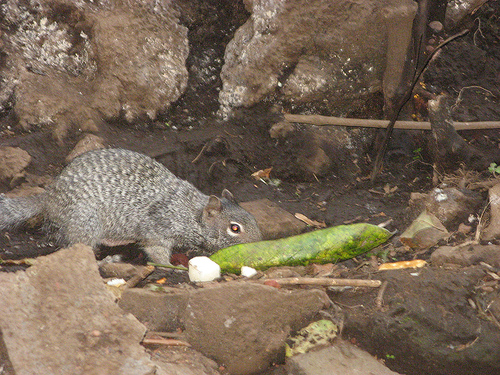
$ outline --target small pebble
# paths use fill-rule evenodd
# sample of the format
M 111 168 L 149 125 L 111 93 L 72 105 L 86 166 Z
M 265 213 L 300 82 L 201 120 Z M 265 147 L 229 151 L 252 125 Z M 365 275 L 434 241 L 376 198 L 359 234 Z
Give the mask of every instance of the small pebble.
M 429 27 L 436 32 L 441 32 L 443 29 L 443 24 L 441 22 L 437 21 L 433 21 L 429 23 Z
M 244 267 L 241 267 L 241 275 L 245 277 L 251 277 L 257 274 L 257 270 L 254 269 L 254 268 L 246 266 L 242 266 Z

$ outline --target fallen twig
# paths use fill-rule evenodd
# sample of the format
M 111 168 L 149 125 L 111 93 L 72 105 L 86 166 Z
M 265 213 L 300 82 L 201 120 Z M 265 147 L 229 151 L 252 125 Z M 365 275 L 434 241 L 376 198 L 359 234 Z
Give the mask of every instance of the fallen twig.
M 316 115 L 284 114 L 285 121 L 296 123 L 309 124 L 320 126 L 337 126 L 360 127 L 387 128 L 390 120 L 362 119 L 345 118 Z M 454 122 L 453 124 L 456 130 L 466 130 L 491 129 L 500 128 L 500 121 L 485 121 L 481 122 Z M 396 129 L 419 130 L 431 130 L 430 122 L 404 121 L 396 121 L 394 127 Z
M 147 338 L 147 337 L 142 340 L 142 344 L 145 345 L 154 345 L 175 346 L 183 346 L 190 347 L 191 345 L 187 342 L 175 339 L 159 338 Z
M 364 287 L 378 287 L 382 284 L 380 280 L 372 280 L 350 279 L 317 278 L 311 278 L 291 277 L 293 278 L 272 279 L 282 286 L 289 285 L 308 285 L 331 286 L 341 286 Z M 268 279 L 261 279 L 257 281 L 262 283 L 270 280 Z
M 383 282 L 381 287 L 378 292 L 377 296 L 375 299 L 376 309 L 379 310 L 382 308 L 383 304 L 383 296 L 387 287 L 388 283 L 387 279 L 386 281 Z
M 193 164 L 194 164 L 200 159 L 202 155 L 208 147 L 208 143 L 205 143 L 201 150 L 198 154 L 191 162 Z
M 134 276 L 128 280 L 124 287 L 124 289 L 132 288 L 136 286 L 139 282 L 143 280 L 148 276 L 155 270 L 154 266 L 148 266 L 150 265 L 146 266 L 143 266 L 139 268 L 138 269 L 138 273 Z

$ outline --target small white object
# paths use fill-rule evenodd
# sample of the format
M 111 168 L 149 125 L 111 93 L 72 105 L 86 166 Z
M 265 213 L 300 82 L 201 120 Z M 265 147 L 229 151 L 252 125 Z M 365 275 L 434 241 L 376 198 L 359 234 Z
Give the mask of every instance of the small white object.
M 111 286 L 115 286 L 118 287 L 126 284 L 126 281 L 124 279 L 120 278 L 114 278 L 116 279 L 112 279 L 107 282 L 107 285 Z
M 250 277 L 254 276 L 257 272 L 254 268 L 246 266 L 242 266 L 241 269 L 241 275 L 245 277 Z
M 188 263 L 189 269 L 188 274 L 191 282 L 200 282 L 211 281 L 220 277 L 220 266 L 209 258 L 204 256 L 191 258 Z

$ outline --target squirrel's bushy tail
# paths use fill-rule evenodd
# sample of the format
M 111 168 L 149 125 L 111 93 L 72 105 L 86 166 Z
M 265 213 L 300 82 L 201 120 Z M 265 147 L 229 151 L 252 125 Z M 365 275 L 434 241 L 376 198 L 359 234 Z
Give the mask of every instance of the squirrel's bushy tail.
M 0 194 L 0 229 L 9 229 L 21 224 L 30 218 L 41 213 L 42 209 L 41 198 L 41 194 L 32 196 L 11 198 L 7 197 L 3 194 Z

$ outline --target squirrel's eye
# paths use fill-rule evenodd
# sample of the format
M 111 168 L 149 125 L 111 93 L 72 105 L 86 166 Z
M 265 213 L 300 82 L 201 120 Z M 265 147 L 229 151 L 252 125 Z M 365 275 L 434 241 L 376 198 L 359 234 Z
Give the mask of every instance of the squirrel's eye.
M 241 232 L 241 228 L 239 224 L 233 223 L 230 224 L 230 229 L 233 233 L 237 234 Z

